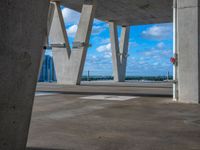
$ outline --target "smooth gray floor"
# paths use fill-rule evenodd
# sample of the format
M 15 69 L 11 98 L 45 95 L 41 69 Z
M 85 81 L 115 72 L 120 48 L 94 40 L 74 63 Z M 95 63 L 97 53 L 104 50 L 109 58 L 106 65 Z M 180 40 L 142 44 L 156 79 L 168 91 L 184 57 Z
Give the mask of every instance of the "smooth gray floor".
M 27 150 L 200 150 L 200 105 L 179 104 L 171 101 L 172 97 L 170 94 L 172 93 L 172 89 L 168 87 L 159 87 L 155 88 L 123 86 L 85 86 L 57 86 L 53 84 L 49 85 L 38 84 L 38 91 L 55 91 L 54 95 L 40 96 L 36 96 L 28 141 Z M 100 94 L 121 95 L 138 95 L 138 98 L 131 99 L 126 101 L 112 101 L 81 99 L 83 97 L 94 95 L 102 95 Z

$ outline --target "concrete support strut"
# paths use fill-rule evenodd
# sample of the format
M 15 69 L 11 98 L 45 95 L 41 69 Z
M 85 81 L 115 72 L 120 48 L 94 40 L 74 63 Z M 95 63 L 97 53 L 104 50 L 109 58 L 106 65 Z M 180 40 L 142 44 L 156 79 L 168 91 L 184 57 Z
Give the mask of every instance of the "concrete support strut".
M 114 81 L 119 82 L 123 82 L 125 81 L 126 69 L 127 62 L 128 52 L 129 39 L 130 27 L 124 26 L 122 26 L 121 37 L 120 42 L 120 46 L 119 43 L 118 38 L 117 25 L 113 22 L 109 22 L 110 30 L 111 45 L 112 51 L 112 59 L 113 65 Z
M 81 77 L 83 70 L 86 57 L 87 50 L 89 45 L 89 40 L 91 33 L 95 10 L 96 7 L 94 1 L 86 1 L 83 5 L 80 20 L 78 27 L 78 31 L 77 31 L 73 45 L 73 47 L 71 48 L 68 41 L 68 38 L 62 14 L 60 9 L 60 5 L 59 2 L 53 2 L 54 6 L 55 4 L 55 9 L 52 21 L 52 23 L 49 36 L 50 38 L 51 44 L 59 44 L 67 46 L 65 47 L 54 47 L 52 48 L 53 52 L 53 56 L 55 67 L 58 84 L 68 84 L 75 85 L 80 84 L 81 80 Z
M 199 60 L 200 56 L 200 23 L 199 10 L 200 12 L 199 5 L 199 0 L 177 0 L 177 4 L 176 27 L 177 32 L 176 39 L 177 58 L 178 60 L 177 69 L 178 91 L 178 95 L 177 97 L 179 102 L 190 103 L 199 103 L 200 97 L 200 78 L 199 80 L 200 72 Z
M 0 1 L 0 47 L 0 114 L 0 150 L 25 150 L 27 139 L 31 115 L 35 89 L 36 85 L 42 51 L 43 46 L 45 38 L 48 10 L 49 0 L 24 0 L 6 1 Z
M 173 0 L 173 56 L 176 60 L 178 55 L 176 54 L 178 53 L 177 50 L 177 0 Z M 175 82 L 173 85 L 173 101 L 177 101 L 178 99 L 178 87 L 177 76 L 178 72 L 177 71 L 177 67 L 178 63 L 176 62 L 173 66 L 173 79 Z

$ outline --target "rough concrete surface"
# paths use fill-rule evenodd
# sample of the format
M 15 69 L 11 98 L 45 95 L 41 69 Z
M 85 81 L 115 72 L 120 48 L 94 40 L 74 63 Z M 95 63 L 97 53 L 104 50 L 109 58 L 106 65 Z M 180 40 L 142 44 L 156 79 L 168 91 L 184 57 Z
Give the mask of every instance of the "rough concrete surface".
M 172 22 L 173 20 L 173 0 L 92 0 L 95 1 L 96 1 L 97 9 L 94 17 L 103 21 L 111 21 L 111 20 L 121 25 L 131 25 L 146 24 L 157 23 Z M 81 12 L 82 5 L 84 1 L 85 0 L 61 0 L 61 4 L 67 7 L 77 11 Z M 87 2 L 91 1 L 91 0 L 86 0 Z
M 88 86 L 57 86 L 53 84 L 40 85 L 36 88 L 40 91 L 61 91 L 63 92 L 53 93 L 56 95 L 36 96 L 33 112 L 27 150 L 200 150 L 200 106 L 198 105 L 180 104 L 172 102 L 170 94 L 172 93 L 172 89 L 168 87 L 163 87 L 153 88 L 149 87 L 113 86 L 96 86 L 92 85 Z M 125 101 L 110 101 L 82 99 L 80 97 L 90 96 L 96 94 L 104 94 L 119 95 L 142 95 L 137 98 Z M 141 93 L 149 93 L 149 96 L 143 94 Z
M 16 0 L 12 1 L 2 0 L 0 2 L 0 150 L 25 150 L 31 114 L 34 96 L 34 93 L 36 86 L 39 69 L 40 62 L 42 55 L 42 50 L 44 42 L 46 30 L 46 26 L 49 2 L 48 0 Z
M 184 0 L 177 0 L 177 8 L 178 6 L 177 12 L 178 16 L 177 17 L 177 31 L 178 63 L 178 68 L 177 66 L 178 74 L 178 95 L 179 99 L 181 102 L 190 103 L 200 103 L 200 87 L 200 82 L 199 78 L 200 74 L 199 65 L 199 59 L 200 55 L 199 51 L 200 47 L 199 43 L 200 43 L 199 37 L 200 35 L 199 26 L 200 28 L 199 19 L 199 5 L 200 1 L 198 0 L 192 0 L 188 1 Z

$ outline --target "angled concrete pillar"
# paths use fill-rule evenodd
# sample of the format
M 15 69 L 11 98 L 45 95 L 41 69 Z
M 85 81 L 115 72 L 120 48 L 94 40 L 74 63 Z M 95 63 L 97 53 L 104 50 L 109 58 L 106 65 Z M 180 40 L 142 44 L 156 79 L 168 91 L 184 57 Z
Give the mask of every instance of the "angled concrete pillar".
M 177 0 L 177 22 L 176 20 L 177 25 L 176 30 L 177 28 L 177 34 L 176 38 L 177 46 L 177 52 L 178 60 L 177 69 L 178 91 L 178 97 L 177 97 L 179 102 L 192 103 L 199 103 L 200 99 L 200 82 L 199 78 L 200 74 L 199 57 L 200 52 L 200 23 L 199 10 L 200 12 L 199 5 L 200 1 L 198 0 Z
M 173 57 L 177 59 L 178 54 L 177 43 L 177 0 L 173 0 Z M 178 99 L 178 84 L 177 80 L 178 81 L 177 79 L 178 75 L 177 68 L 178 63 L 176 62 L 173 66 L 173 79 L 175 82 L 173 84 L 173 101 L 177 101 Z
M 59 4 L 58 2 L 54 2 L 55 8 L 54 14 L 50 31 L 50 40 L 51 44 L 56 45 L 60 44 L 61 45 L 65 45 L 62 47 L 58 46 L 52 47 L 53 51 L 53 56 L 55 67 L 58 84 L 74 84 L 72 85 L 80 84 L 82 74 L 86 56 L 87 51 L 89 44 L 89 40 L 91 33 L 95 10 L 95 1 L 90 1 L 90 3 L 87 3 L 89 2 L 83 4 L 82 11 L 78 28 L 72 48 L 70 48 L 66 31 L 62 15 Z
M 35 90 L 39 68 L 41 55 L 42 55 L 42 50 L 45 38 L 46 26 L 48 10 L 49 0 L 16 0 L 11 2 L 9 1 L 0 1 L 0 61 L 0 150 L 25 150 L 29 127 Z
M 111 41 L 112 55 L 113 69 L 114 77 L 114 81 L 120 82 L 124 82 L 125 80 L 126 72 L 126 68 L 128 53 L 129 37 L 130 27 L 124 26 L 122 26 L 121 37 L 120 42 L 120 46 L 119 43 L 118 38 L 117 25 L 113 22 L 109 22 L 110 30 L 110 37 Z
M 40 77 L 42 72 L 40 71 L 42 71 L 42 67 L 45 53 L 47 46 L 48 48 L 49 41 L 48 37 L 49 37 L 50 28 L 52 23 L 53 16 L 55 8 L 54 4 L 50 3 L 49 6 L 47 21 L 47 30 L 45 34 L 44 47 L 42 52 L 43 52 L 41 56 L 40 67 L 38 77 L 38 81 Z

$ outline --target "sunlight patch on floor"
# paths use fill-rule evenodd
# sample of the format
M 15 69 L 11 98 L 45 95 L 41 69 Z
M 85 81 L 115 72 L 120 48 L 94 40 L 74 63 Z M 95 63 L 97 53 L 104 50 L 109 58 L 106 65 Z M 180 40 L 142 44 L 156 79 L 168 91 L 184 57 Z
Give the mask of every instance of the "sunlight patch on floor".
M 127 100 L 139 98 L 140 97 L 127 96 L 123 96 L 109 95 L 92 95 L 94 96 L 81 97 L 81 99 L 87 99 L 100 100 L 104 100 L 119 101 L 126 101 Z

